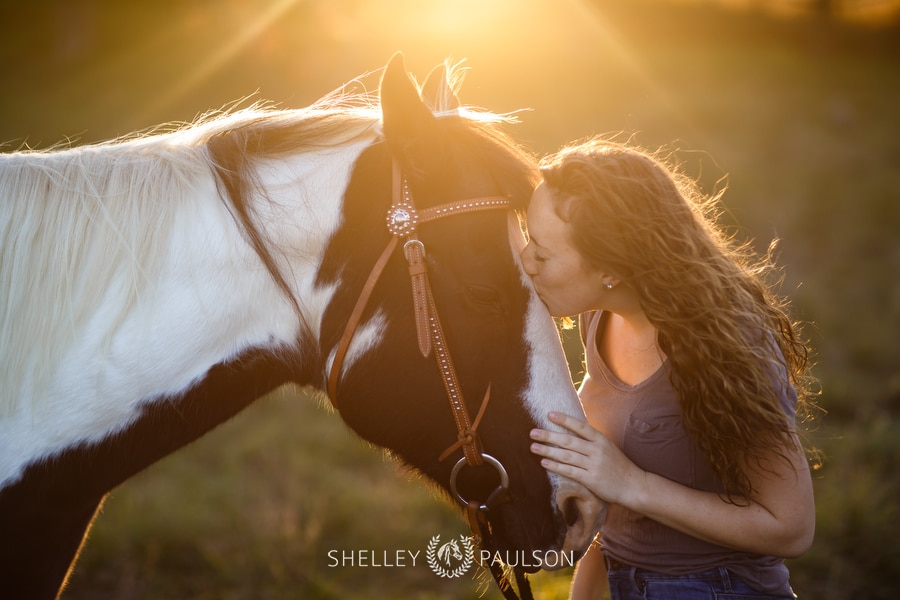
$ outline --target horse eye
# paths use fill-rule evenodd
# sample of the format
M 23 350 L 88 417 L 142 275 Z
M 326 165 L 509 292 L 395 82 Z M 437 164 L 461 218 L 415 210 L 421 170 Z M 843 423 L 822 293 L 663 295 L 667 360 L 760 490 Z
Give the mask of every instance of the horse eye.
M 466 289 L 467 294 L 475 303 L 489 307 L 499 312 L 504 312 L 503 304 L 499 293 L 496 289 L 484 286 L 468 286 Z

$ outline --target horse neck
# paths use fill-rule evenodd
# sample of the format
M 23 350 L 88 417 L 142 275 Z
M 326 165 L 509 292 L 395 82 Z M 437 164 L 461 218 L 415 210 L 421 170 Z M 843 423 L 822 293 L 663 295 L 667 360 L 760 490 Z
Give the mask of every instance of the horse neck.
M 277 287 L 241 231 L 214 175 L 209 155 L 202 144 L 188 143 L 174 135 L 49 153 L 29 153 L 0 156 L 0 254 L 17 257 L 0 265 L 0 280 L 7 284 L 9 299 L 0 310 L 0 356 L 5 372 L 0 385 L 0 415 L 10 416 L 33 403 L 65 404 L 81 393 L 88 404 L 102 395 L 124 406 L 141 397 L 179 394 L 210 366 L 251 346 L 295 346 L 303 323 L 317 339 L 322 314 L 335 290 L 314 285 L 315 273 L 328 238 L 339 225 L 343 192 L 356 157 L 370 140 L 274 160 L 259 160 L 252 165 L 257 186 L 250 198 L 255 219 L 300 311 L 299 320 L 289 298 Z M 109 365 L 134 365 L 125 376 Z
M 357 158 L 374 139 L 364 139 L 319 153 L 309 153 L 260 161 L 254 166 L 259 192 L 253 199 L 253 211 L 274 260 L 274 267 L 287 285 L 286 295 L 299 313 L 300 335 L 309 337 L 300 343 L 308 348 L 319 348 L 322 319 L 338 287 L 337 283 L 323 284 L 316 279 L 329 242 L 341 224 L 344 194 Z

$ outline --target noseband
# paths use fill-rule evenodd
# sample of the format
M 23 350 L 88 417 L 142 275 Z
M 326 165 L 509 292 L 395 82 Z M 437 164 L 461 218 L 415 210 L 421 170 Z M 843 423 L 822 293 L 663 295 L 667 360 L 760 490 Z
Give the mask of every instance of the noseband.
M 374 265 L 351 313 L 337 347 L 329 374 L 327 388 L 332 404 L 337 408 L 337 387 L 346 355 L 371 294 L 387 263 L 401 241 L 411 281 L 418 346 L 423 357 L 428 357 L 433 351 L 458 432 L 457 440 L 440 455 L 439 460 L 443 461 L 461 447 L 463 454 L 451 471 L 450 485 L 451 493 L 464 507 L 477 544 L 484 548 L 490 545 L 490 530 L 486 513 L 494 507 L 508 500 L 509 476 L 502 463 L 492 456 L 483 452 L 477 429 L 489 403 L 491 387 L 489 383 L 474 421 L 470 416 L 463 397 L 435 304 L 428 276 L 424 244 L 417 236 L 417 225 L 449 216 L 478 211 L 511 208 L 510 200 L 504 196 L 489 196 L 452 202 L 427 209 L 416 210 L 406 177 L 402 174 L 397 160 L 392 161 L 392 205 L 386 216 L 386 225 L 392 237 Z M 464 498 L 457 488 L 457 477 L 465 466 L 479 466 L 489 464 L 498 472 L 500 483 L 484 502 Z M 491 561 L 490 569 L 505 596 L 513 590 L 500 566 Z M 516 577 L 520 592 L 532 595 L 523 574 L 516 569 Z

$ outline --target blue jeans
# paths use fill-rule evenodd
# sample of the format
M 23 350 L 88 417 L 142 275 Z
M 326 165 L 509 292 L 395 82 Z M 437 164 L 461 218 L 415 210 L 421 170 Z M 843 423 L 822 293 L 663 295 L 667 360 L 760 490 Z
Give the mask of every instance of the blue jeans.
M 775 596 L 754 590 L 740 578 L 731 573 L 725 568 L 716 568 L 697 573 L 682 575 L 667 575 L 625 565 L 612 563 L 606 560 L 611 600 L 753 600 L 782 598 L 792 600 L 795 596 Z

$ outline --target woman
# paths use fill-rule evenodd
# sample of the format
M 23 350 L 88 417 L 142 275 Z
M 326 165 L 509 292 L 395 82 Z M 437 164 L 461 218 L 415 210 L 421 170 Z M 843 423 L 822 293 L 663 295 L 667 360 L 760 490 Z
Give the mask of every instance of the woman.
M 572 586 L 572 598 L 601 598 L 608 580 L 610 598 L 717 598 L 729 593 L 742 598 L 794 598 L 783 559 L 806 553 L 813 541 L 815 516 L 811 479 L 806 458 L 794 428 L 795 413 L 808 398 L 807 351 L 783 305 L 764 283 L 765 265 L 753 263 L 746 248 L 737 248 L 714 226 L 714 198 L 703 198 L 691 182 L 649 154 L 617 143 L 593 140 L 565 149 L 542 162 L 543 181 L 534 192 L 527 215 L 529 239 L 521 258 L 536 288 L 554 316 L 580 315 L 587 371 L 579 392 L 588 423 L 563 415 L 550 415 L 567 433 L 534 430 L 532 448 L 547 469 L 579 481 L 611 505 L 597 542 L 580 563 Z

